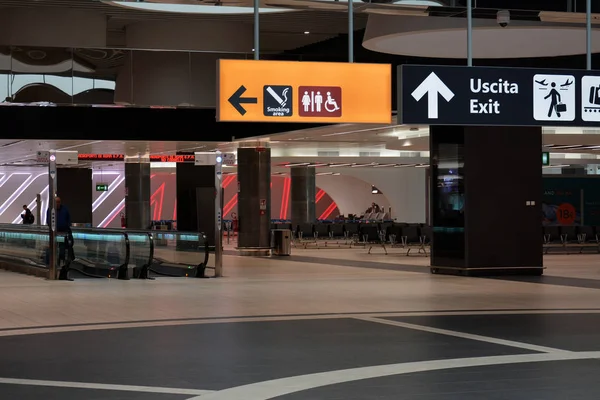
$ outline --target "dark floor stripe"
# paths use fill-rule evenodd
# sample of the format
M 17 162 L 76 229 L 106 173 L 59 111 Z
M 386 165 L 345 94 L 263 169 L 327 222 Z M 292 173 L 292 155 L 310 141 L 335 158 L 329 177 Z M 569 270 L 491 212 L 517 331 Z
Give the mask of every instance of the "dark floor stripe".
M 600 280 L 579 278 L 564 277 L 544 275 L 545 276 L 514 276 L 490 277 L 489 279 L 501 280 L 506 281 L 521 282 L 542 284 L 559 286 L 581 288 L 596 289 L 600 289 Z

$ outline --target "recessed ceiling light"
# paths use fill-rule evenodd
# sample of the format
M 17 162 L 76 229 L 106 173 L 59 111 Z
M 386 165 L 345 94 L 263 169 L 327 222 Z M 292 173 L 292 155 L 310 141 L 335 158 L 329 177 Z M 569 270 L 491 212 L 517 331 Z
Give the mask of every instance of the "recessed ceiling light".
M 311 33 L 309 31 L 305 31 L 304 34 L 307 35 Z

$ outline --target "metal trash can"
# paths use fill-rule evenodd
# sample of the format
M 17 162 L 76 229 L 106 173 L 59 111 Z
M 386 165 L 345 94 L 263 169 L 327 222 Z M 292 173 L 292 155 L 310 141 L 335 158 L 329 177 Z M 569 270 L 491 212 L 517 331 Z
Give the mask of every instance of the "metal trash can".
M 287 229 L 273 229 L 272 232 L 272 241 L 271 239 L 272 254 L 278 256 L 287 256 L 291 255 L 291 230 Z

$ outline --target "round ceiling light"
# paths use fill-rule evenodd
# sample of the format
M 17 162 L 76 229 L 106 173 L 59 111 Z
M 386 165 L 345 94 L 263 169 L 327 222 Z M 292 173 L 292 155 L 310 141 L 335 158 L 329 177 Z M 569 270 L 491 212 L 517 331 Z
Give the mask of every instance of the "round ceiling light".
M 254 11 L 253 7 L 215 5 L 162 3 L 140 2 L 118 1 L 110 1 L 102 0 L 103 3 L 116 6 L 144 11 L 151 11 L 169 13 L 194 14 L 217 14 L 221 15 L 232 14 L 252 14 Z M 296 10 L 280 8 L 260 8 L 259 13 L 278 13 L 294 11 Z

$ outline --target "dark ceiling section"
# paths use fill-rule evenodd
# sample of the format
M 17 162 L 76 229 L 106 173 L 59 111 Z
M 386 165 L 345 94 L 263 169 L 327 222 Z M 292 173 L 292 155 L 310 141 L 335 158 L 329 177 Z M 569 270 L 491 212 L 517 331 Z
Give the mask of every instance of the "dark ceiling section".
M 433 17 L 467 18 L 467 14 L 466 9 L 461 7 L 431 7 L 428 14 Z M 521 10 L 511 10 L 511 20 L 532 21 L 540 21 L 539 15 L 539 11 Z M 498 9 L 492 8 L 475 8 L 473 11 L 473 18 L 480 19 L 496 19 Z
M 392 107 L 396 110 L 396 67 L 405 64 L 440 65 L 466 65 L 466 60 L 458 59 L 423 58 L 385 54 L 373 52 L 361 47 L 364 34 L 364 30 L 356 32 L 354 41 L 355 45 L 354 51 L 355 61 L 365 63 L 387 63 L 392 64 L 394 72 L 392 76 Z M 583 69 L 586 67 L 586 58 L 584 54 L 579 56 L 572 56 L 539 58 L 474 60 L 474 66 L 482 66 L 518 67 L 525 68 Z M 300 59 L 310 61 L 327 61 L 346 62 L 348 58 L 348 35 L 341 35 L 335 38 L 294 50 L 292 54 L 298 54 Z M 593 65 L 600 66 L 600 54 L 593 54 Z
M 478 8 L 503 9 L 518 10 L 547 11 L 561 11 L 559 12 L 570 11 L 585 12 L 586 4 L 586 0 L 506 0 L 472 0 L 474 5 Z M 592 12 L 600 12 L 600 3 L 596 0 L 592 0 Z M 466 0 L 455 0 L 457 6 L 465 7 L 467 2 Z M 447 0 L 447 4 L 452 4 L 452 0 Z M 568 8 L 572 6 L 572 10 Z
M 318 126 L 313 124 L 247 123 L 216 123 L 215 109 L 173 109 L 70 107 L 4 106 L 0 106 L 0 139 L 44 139 L 67 140 L 122 140 L 183 141 L 214 141 L 221 142 L 245 138 L 313 127 Z

